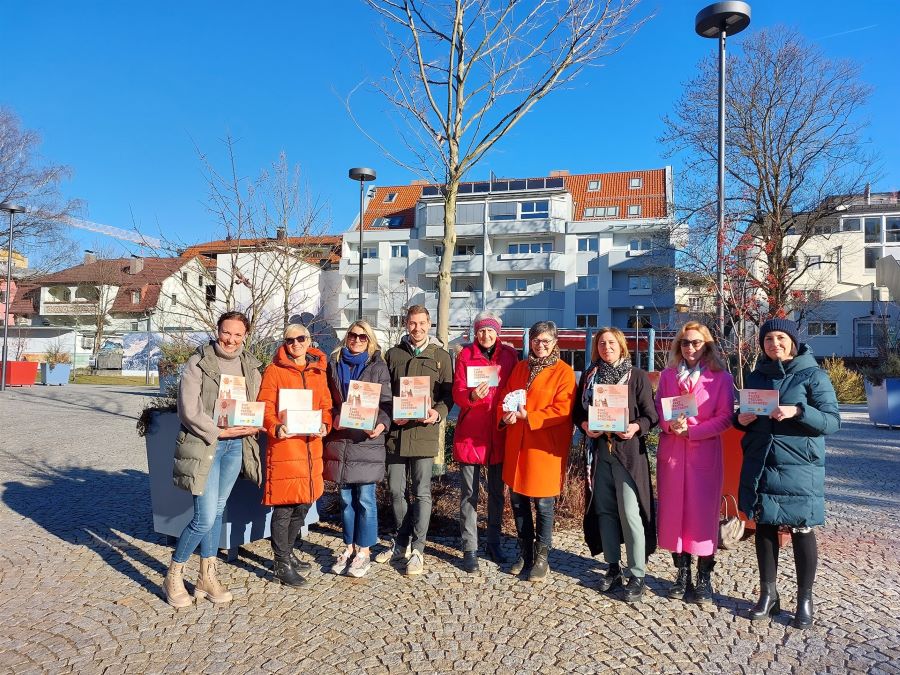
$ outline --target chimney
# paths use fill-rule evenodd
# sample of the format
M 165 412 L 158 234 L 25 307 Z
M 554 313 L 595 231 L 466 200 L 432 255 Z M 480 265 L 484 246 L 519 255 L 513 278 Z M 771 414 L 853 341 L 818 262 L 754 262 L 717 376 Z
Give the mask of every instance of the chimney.
M 84 255 L 83 264 L 87 265 L 92 264 L 97 262 L 97 257 L 95 253 L 91 250 L 84 250 Z
M 549 177 L 556 177 L 569 176 L 570 174 L 570 170 L 560 169 L 558 170 L 551 170 L 549 173 Z
M 130 259 L 128 273 L 134 275 L 140 273 L 143 269 L 144 265 L 144 261 L 142 257 L 133 254 Z
M 276 239 L 279 240 L 284 240 L 286 237 L 286 228 L 284 227 L 278 227 L 276 231 Z
M 870 206 L 871 202 L 871 188 L 870 183 L 866 183 L 864 192 L 865 204 Z

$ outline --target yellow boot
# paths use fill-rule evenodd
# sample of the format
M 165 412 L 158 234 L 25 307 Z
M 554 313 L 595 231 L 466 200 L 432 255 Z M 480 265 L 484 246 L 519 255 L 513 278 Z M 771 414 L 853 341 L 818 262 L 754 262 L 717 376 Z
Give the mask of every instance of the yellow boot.
M 200 575 L 195 588 L 195 597 L 199 599 L 205 597 L 215 603 L 227 603 L 232 601 L 233 597 L 232 593 L 223 587 L 218 580 L 216 574 L 216 566 L 217 560 L 214 556 L 209 558 L 201 558 Z

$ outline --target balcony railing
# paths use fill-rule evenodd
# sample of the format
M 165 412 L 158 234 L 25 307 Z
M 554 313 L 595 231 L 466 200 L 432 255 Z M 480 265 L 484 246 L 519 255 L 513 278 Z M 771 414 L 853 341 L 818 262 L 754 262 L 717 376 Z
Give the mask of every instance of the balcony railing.
M 99 303 L 93 302 L 56 302 L 46 301 L 41 304 L 40 313 L 47 316 L 60 316 L 91 315 L 96 314 L 99 310 Z

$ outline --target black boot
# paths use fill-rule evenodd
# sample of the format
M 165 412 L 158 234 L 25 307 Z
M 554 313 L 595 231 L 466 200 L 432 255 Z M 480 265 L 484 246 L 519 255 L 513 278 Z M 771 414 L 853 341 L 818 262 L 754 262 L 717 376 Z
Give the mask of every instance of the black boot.
M 625 601 L 631 603 L 639 602 L 643 594 L 645 586 L 645 581 L 643 577 L 639 577 L 631 576 L 625 588 Z
M 792 625 L 794 628 L 803 629 L 809 628 L 813 625 L 814 613 L 812 594 L 812 588 L 798 588 L 797 605 L 794 619 Z
M 620 565 L 617 563 L 610 563 L 605 576 L 600 581 L 598 587 L 601 592 L 608 592 L 619 586 L 621 586 L 623 582 L 622 574 Z
M 290 560 L 291 564 L 295 570 L 307 572 L 311 569 L 312 565 L 308 562 L 302 561 L 292 552 L 290 555 Z
M 714 555 L 698 557 L 698 569 L 697 582 L 694 591 L 694 602 L 698 604 L 706 604 L 712 602 L 713 598 L 713 589 L 711 583 L 711 576 L 715 563 Z
M 756 621 L 777 615 L 780 611 L 780 600 L 775 582 L 761 582 L 760 587 L 760 596 L 756 604 L 748 611 L 748 618 L 752 621 Z
M 536 541 L 535 545 L 534 562 L 528 576 L 528 581 L 541 581 L 545 580 L 550 570 L 549 565 L 549 547 Z
M 504 565 L 511 562 L 509 558 L 505 556 L 499 543 L 487 543 L 485 547 L 485 551 L 488 558 L 495 563 L 499 565 Z
M 519 556 L 510 569 L 510 574 L 517 575 L 523 572 L 529 572 L 533 565 L 534 543 L 532 540 L 519 539 Z
M 684 553 L 673 553 L 672 556 L 677 571 L 675 579 L 668 592 L 668 597 L 674 599 L 683 599 L 687 594 L 693 590 L 693 586 L 691 574 L 691 558 L 690 554 Z
M 290 559 L 275 558 L 274 563 L 274 569 L 275 579 L 279 584 L 295 587 L 304 587 L 309 585 L 309 582 L 302 576 L 298 574 L 291 563 Z
M 463 570 L 468 573 L 477 573 L 479 570 L 479 562 L 478 560 L 477 551 L 465 551 L 463 558 Z

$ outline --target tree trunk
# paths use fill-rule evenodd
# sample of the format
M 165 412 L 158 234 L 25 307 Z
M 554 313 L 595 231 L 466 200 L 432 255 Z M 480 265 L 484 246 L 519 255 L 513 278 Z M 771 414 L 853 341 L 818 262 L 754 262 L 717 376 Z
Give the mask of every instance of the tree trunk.
M 449 348 L 449 327 L 451 280 L 451 269 L 456 242 L 455 221 L 456 203 L 460 177 L 455 175 L 448 181 L 444 198 L 444 226 L 443 247 L 438 276 L 438 303 L 437 336 L 445 348 Z

